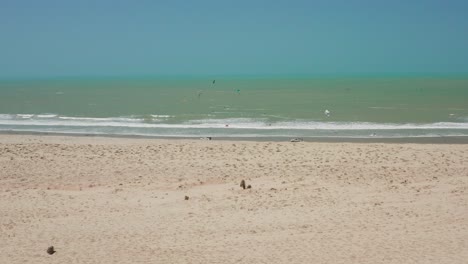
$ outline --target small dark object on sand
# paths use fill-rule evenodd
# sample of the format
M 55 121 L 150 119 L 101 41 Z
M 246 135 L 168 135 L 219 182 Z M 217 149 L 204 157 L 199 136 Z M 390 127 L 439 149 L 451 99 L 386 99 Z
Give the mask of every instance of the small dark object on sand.
M 253 187 L 250 185 L 249 185 L 245 188 L 250 189 Z
M 185 200 L 189 200 L 189 196 L 185 196 Z
M 304 140 L 301 138 L 294 138 L 289 141 L 291 142 L 301 142 Z
M 55 253 L 57 251 L 55 251 L 53 246 L 49 246 L 51 247 L 48 247 L 47 252 L 50 256 L 51 255 Z
M 241 186 L 243 189 L 247 189 L 246 188 L 245 180 L 242 180 L 240 184 L 240 188 Z

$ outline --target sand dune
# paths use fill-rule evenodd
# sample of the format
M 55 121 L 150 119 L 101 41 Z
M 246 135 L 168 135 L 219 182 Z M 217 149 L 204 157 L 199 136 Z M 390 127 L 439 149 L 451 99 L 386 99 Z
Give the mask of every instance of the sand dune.
M 468 145 L 394 144 L 214 141 L 42 136 L 0 135 L 0 263 L 465 263 L 468 258 Z M 238 186 L 243 179 L 253 188 L 244 190 Z M 56 253 L 50 256 L 46 251 L 49 246 L 54 246 Z

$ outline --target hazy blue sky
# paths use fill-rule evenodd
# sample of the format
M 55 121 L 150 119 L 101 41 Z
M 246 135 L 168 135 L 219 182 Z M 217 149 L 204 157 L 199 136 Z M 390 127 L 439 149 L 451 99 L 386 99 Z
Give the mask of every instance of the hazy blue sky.
M 134 1 L 104 0 L 0 0 L 0 77 L 84 75 L 148 75 L 199 74 L 203 75 L 258 74 L 339 74 L 422 73 L 468 73 L 468 0 L 321 0 L 297 1 L 253 0 L 213 1 L 145 0 Z

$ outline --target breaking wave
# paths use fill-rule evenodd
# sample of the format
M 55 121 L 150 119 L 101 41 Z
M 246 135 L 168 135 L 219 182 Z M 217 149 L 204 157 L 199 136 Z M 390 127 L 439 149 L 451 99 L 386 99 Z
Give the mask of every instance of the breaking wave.
M 348 122 L 327 122 L 308 120 L 276 121 L 272 122 L 265 118 L 240 118 L 218 119 L 203 119 L 179 121 L 174 121 L 173 117 L 168 115 L 160 115 L 113 117 L 82 117 L 64 116 L 46 113 L 48 114 L 0 114 L 0 131 L 20 131 L 43 132 L 70 133 L 139 135 L 172 136 L 196 136 L 205 135 L 238 136 L 291 136 L 322 136 L 363 137 L 374 136 L 391 137 L 395 136 L 404 137 L 431 135 L 445 136 L 468 135 L 468 122 L 407 123 L 400 124 L 394 123 Z

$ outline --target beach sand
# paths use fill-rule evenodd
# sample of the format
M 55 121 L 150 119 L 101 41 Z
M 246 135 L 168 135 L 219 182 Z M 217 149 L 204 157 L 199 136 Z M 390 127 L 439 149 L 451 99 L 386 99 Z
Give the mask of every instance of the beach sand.
M 0 263 L 467 263 L 468 257 L 468 144 L 413 144 L 221 141 L 144 139 L 90 137 L 11 135 L 0 135 Z M 243 190 L 239 185 L 243 178 L 252 188 Z M 46 251 L 49 246 L 54 246 L 56 253 L 50 256 Z

